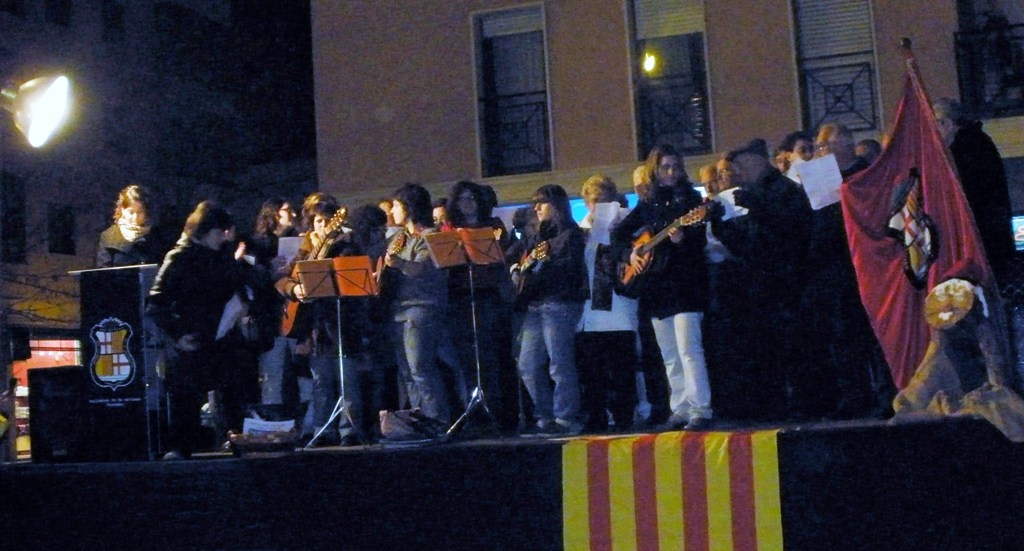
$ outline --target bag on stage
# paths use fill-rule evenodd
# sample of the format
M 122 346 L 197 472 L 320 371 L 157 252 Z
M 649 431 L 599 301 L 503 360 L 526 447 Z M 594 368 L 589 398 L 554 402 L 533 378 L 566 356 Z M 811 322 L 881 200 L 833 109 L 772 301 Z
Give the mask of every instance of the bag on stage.
M 443 423 L 424 414 L 417 407 L 416 409 L 391 411 L 385 410 L 380 411 L 380 428 L 384 440 L 393 442 L 410 441 L 420 441 L 434 439 L 445 433 L 447 428 Z

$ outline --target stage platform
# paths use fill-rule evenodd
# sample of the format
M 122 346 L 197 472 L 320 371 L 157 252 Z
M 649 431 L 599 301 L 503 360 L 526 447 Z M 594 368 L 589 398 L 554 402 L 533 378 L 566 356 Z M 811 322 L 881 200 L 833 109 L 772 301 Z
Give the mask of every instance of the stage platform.
M 1015 549 L 1024 546 L 1024 446 L 1010 442 L 984 420 L 952 419 L 896 425 L 879 421 L 720 428 L 713 432 L 551 440 L 513 438 L 459 442 L 412 448 L 324 448 L 271 457 L 205 456 L 191 461 L 46 464 L 17 463 L 0 465 L 0 488 L 7 520 L 1 538 L 8 549 L 274 549 L 471 550 L 624 549 L 943 549 Z M 673 469 L 664 470 L 673 449 L 680 452 Z M 647 479 L 658 488 L 656 499 L 644 490 Z M 725 456 L 726 470 L 719 471 L 712 465 Z M 745 477 L 742 465 L 752 466 L 753 477 Z M 741 442 L 752 442 L 754 450 L 747 454 Z

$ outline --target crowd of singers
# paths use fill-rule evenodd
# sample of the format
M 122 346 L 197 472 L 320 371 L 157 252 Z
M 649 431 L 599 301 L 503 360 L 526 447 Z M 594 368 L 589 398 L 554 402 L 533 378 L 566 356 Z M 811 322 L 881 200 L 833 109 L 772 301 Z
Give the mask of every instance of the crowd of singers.
M 782 172 L 815 154 L 834 154 L 845 178 L 871 161 L 856 155 L 851 133 L 839 125 L 824 125 L 818 134 L 793 133 L 773 157 L 763 140 L 754 140 L 700 169 L 703 196 L 687 178 L 682 154 L 670 146 L 656 146 L 633 176 L 639 204 L 628 210 L 622 191 L 608 177 L 592 176 L 578 190 L 589 212 L 579 225 L 573 218 L 567 191 L 556 184 L 539 187 L 508 229 L 492 212 L 498 201 L 493 189 L 467 180 L 454 184 L 445 200 L 433 201 L 424 186 L 406 183 L 379 204 L 348 209 L 327 193 L 315 192 L 304 200 L 298 217 L 287 200 L 267 200 L 257 217 L 253 235 L 239 240 L 231 214 L 216 202 L 202 202 L 188 218 L 181 238 L 164 258 L 150 239 L 145 188 L 130 185 L 118 198 L 114 225 L 102 235 L 99 266 L 163 261 L 148 301 L 147 315 L 168 338 L 167 369 L 171 457 L 188 457 L 195 448 L 200 406 L 208 390 L 220 390 L 226 423 L 237 430 L 249 404 L 261 403 L 296 418 L 307 436 L 326 426 L 344 388 L 343 412 L 318 440 L 323 444 L 361 444 L 381 439 L 378 411 L 416 408 L 440 427 L 450 427 L 480 391 L 486 407 L 473 408 L 464 432 L 553 436 L 633 430 L 701 430 L 720 419 L 750 422 L 878 416 L 893 393 L 884 362 L 860 304 L 838 204 L 814 211 L 800 185 Z M 369 256 L 380 295 L 311 300 L 295 270 L 300 262 L 342 256 Z M 428 235 L 460 228 L 491 229 L 505 262 L 439 268 L 432 259 Z M 216 338 L 225 303 L 235 295 L 249 308 L 226 337 Z M 278 256 L 278 242 L 288 236 L 302 240 L 293 259 Z M 730 194 L 730 212 L 714 197 Z

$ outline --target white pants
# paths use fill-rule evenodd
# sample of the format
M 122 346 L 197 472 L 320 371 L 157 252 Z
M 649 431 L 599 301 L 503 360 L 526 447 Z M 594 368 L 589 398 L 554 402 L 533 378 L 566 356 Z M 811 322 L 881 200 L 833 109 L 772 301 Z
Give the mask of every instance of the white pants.
M 703 314 L 698 312 L 684 312 L 662 319 L 652 318 L 653 329 L 662 355 L 671 392 L 670 405 L 673 413 L 684 413 L 691 417 L 712 418 L 711 396 L 702 342 L 701 323 Z

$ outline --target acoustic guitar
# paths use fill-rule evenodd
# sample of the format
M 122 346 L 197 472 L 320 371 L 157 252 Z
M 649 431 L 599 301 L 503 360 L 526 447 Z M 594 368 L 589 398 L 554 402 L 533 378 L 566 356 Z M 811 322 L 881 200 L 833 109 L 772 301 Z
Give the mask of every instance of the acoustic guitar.
M 522 255 L 518 263 L 519 268 L 517 277 L 515 281 L 516 287 L 516 296 L 521 295 L 524 289 L 527 280 L 533 272 L 534 269 L 539 263 L 547 258 L 550 251 L 550 246 L 548 241 L 542 241 L 532 249 Z
M 311 323 L 311 308 L 305 308 L 305 303 L 290 298 L 286 303 L 285 310 L 281 321 L 280 334 L 285 337 L 296 338 L 302 335 Z M 317 259 L 328 250 L 336 237 L 341 233 L 343 224 L 347 215 L 347 209 L 342 207 L 334 214 L 325 227 L 326 236 L 312 254 L 308 255 L 307 259 Z M 293 280 L 297 278 L 297 269 L 294 265 L 290 276 Z
M 390 303 L 394 296 L 397 284 L 395 280 L 397 276 L 397 269 L 390 267 L 385 264 L 385 256 L 378 259 L 375 275 L 377 282 L 378 292 L 378 296 L 386 308 L 390 307 Z M 405 246 L 410 235 L 404 230 L 393 238 L 387 249 L 386 255 L 397 255 Z
M 644 267 L 649 267 L 653 257 L 653 253 L 656 246 L 669 237 L 669 233 L 676 229 L 702 224 L 706 221 L 708 213 L 708 204 L 702 204 L 674 220 L 667 226 L 656 234 L 652 235 L 649 229 L 645 230 L 633 242 L 633 249 L 637 254 L 645 259 Z M 627 263 L 621 271 L 620 282 L 623 289 L 622 294 L 629 296 L 635 293 L 638 277 L 645 273 L 644 269 L 637 270 L 632 265 Z

